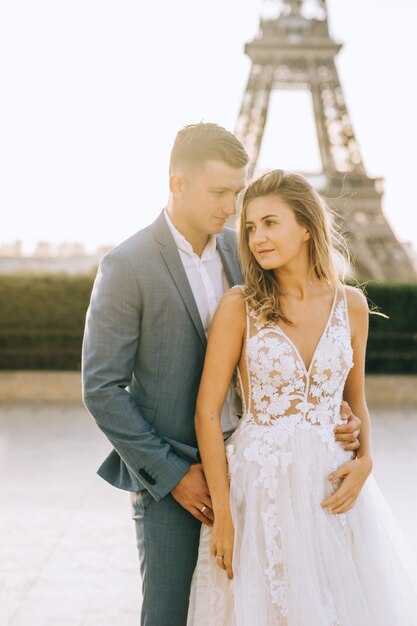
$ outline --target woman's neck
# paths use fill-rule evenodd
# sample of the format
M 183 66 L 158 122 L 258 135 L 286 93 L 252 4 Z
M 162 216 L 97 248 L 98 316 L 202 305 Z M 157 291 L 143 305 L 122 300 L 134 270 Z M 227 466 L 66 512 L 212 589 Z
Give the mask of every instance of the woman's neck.
M 314 294 L 327 290 L 330 286 L 324 281 L 319 279 L 310 271 L 293 271 L 283 268 L 275 271 L 275 276 L 279 284 L 280 290 L 280 295 L 284 297 L 288 296 L 296 299 L 297 300 L 304 300 Z

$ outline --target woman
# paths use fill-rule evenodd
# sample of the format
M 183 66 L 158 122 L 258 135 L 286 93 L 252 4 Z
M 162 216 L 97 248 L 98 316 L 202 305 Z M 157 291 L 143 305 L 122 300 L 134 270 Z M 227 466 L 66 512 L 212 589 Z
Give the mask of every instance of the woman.
M 389 513 L 370 474 L 372 467 L 370 421 L 364 394 L 364 366 L 368 324 L 368 305 L 360 290 L 342 286 L 335 265 L 334 236 L 323 201 L 304 178 L 277 170 L 265 175 L 246 188 L 240 222 L 240 252 L 245 274 L 245 286 L 231 289 L 221 301 L 212 324 L 196 411 L 196 429 L 203 465 L 212 498 L 215 521 L 212 529 L 202 529 L 199 557 L 192 584 L 188 626 L 406 626 L 417 623 L 416 595 L 390 527 Z M 362 420 L 359 452 L 355 458 L 334 441 L 333 429 L 338 425 L 342 397 Z M 222 404 L 235 369 L 244 407 L 241 422 L 224 450 L 220 418 Z

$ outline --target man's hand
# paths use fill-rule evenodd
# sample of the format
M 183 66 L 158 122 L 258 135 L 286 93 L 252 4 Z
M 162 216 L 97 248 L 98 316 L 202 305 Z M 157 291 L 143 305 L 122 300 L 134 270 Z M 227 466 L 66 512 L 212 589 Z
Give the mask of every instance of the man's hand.
M 346 421 L 346 423 L 336 426 L 334 430 L 336 441 L 344 443 L 343 448 L 348 451 L 353 451 L 359 449 L 360 443 L 358 439 L 360 432 L 361 420 L 353 414 L 347 402 L 343 401 L 341 407 L 340 418 Z
M 361 457 L 344 464 L 334 471 L 329 477 L 330 482 L 338 482 L 339 486 L 333 494 L 322 502 L 322 507 L 327 509 L 330 513 L 335 514 L 345 513 L 354 505 L 359 494 L 372 469 L 372 461 L 370 457 Z
M 201 464 L 194 464 L 171 492 L 175 500 L 195 517 L 207 526 L 212 526 L 214 518 L 209 490 Z

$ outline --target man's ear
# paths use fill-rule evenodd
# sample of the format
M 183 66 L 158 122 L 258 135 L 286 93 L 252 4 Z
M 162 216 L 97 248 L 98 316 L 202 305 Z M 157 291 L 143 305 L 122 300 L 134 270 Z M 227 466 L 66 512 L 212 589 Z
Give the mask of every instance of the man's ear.
M 169 179 L 169 184 L 170 192 L 171 192 L 173 196 L 177 198 L 181 196 L 184 186 L 184 178 L 182 174 L 172 174 Z

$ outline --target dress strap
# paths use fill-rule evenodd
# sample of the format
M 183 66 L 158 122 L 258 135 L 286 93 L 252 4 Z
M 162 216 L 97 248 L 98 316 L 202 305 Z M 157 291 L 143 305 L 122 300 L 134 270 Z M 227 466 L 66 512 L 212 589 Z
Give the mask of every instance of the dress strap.
M 349 337 L 351 337 L 351 332 L 349 315 L 349 311 L 347 299 L 347 290 L 346 286 L 342 286 L 341 289 L 343 293 L 343 297 L 345 312 L 345 316 L 347 328 L 349 333 Z
M 241 392 L 242 401 L 244 413 L 248 413 L 250 409 L 251 405 L 251 384 L 249 370 L 249 366 L 247 348 L 247 343 L 250 338 L 250 309 L 247 301 L 245 297 L 245 285 L 236 285 L 241 289 L 244 299 L 245 308 L 246 314 L 246 331 L 245 340 L 244 344 L 243 349 L 245 353 L 245 359 L 246 377 L 248 389 L 248 401 L 246 402 L 245 392 L 243 384 L 242 375 L 240 371 L 239 367 L 237 367 L 237 375 Z

